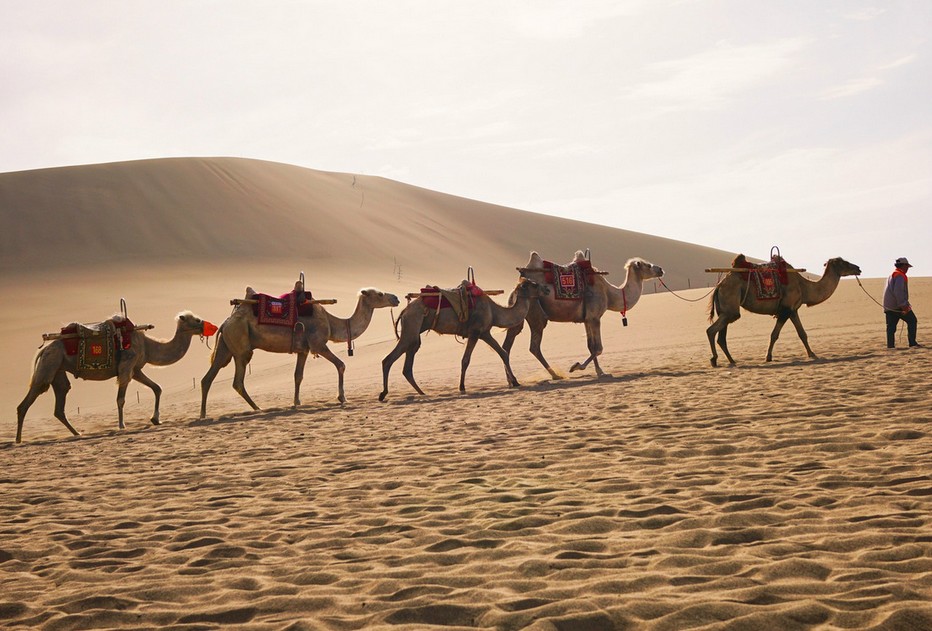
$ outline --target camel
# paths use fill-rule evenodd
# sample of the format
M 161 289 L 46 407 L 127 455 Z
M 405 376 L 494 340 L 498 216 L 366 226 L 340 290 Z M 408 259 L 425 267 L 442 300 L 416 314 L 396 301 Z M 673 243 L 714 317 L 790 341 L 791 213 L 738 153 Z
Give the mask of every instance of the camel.
M 832 258 L 826 262 L 823 276 L 816 282 L 807 279 L 798 273 L 789 273 L 780 299 L 759 300 L 756 291 L 751 290 L 751 276 L 746 280 L 741 277 L 741 273 L 730 272 L 720 281 L 714 290 L 709 302 L 709 321 L 713 323 L 706 329 L 712 353 L 711 365 L 716 368 L 718 357 L 715 344 L 716 334 L 718 343 L 731 365 L 736 364 L 727 347 L 727 326 L 739 319 L 741 307 L 753 313 L 771 315 L 777 320 L 771 335 L 766 361 L 771 363 L 773 349 L 782 328 L 788 319 L 792 321 L 810 359 L 817 359 L 808 342 L 808 337 L 799 319 L 798 310 L 802 305 L 813 306 L 826 301 L 836 290 L 841 277 L 862 274 L 859 267 L 840 258 Z M 743 255 L 739 255 L 735 262 L 743 261 Z M 719 317 L 712 322 L 717 313 Z
M 246 370 L 255 349 L 276 353 L 296 353 L 294 406 L 300 406 L 300 388 L 308 353 L 324 357 L 334 365 L 338 374 L 338 401 L 345 404 L 344 381 L 345 364 L 327 346 L 328 341 L 348 343 L 362 335 L 370 324 L 374 310 L 378 308 L 398 306 L 399 300 L 395 295 L 372 288 L 360 290 L 355 310 L 348 319 L 335 317 L 318 304 L 313 307 L 313 316 L 298 316 L 300 344 L 294 348 L 294 333 L 291 328 L 264 324 L 260 325 L 250 305 L 240 304 L 220 327 L 220 334 L 213 353 L 210 367 L 201 381 L 202 397 L 200 417 L 205 419 L 208 392 L 218 372 L 233 360 L 235 368 L 233 387 L 254 410 L 260 410 L 243 386 Z M 247 298 L 256 293 L 247 286 L 246 294 Z
M 563 378 L 549 364 L 541 352 L 543 332 L 549 321 L 584 323 L 587 336 L 588 358 L 581 363 L 577 362 L 570 368 L 570 372 L 585 369 L 591 361 L 594 365 L 597 375 L 602 378 L 605 374 L 600 367 L 597 358 L 603 351 L 601 339 L 601 319 L 606 311 L 620 312 L 623 316 L 636 305 L 641 296 L 644 280 L 663 277 L 663 269 L 641 258 L 632 258 L 625 263 L 626 277 L 621 286 L 614 286 L 600 274 L 595 275 L 591 286 L 586 287 L 583 300 L 560 300 L 552 293 L 531 306 L 525 319 L 531 330 L 530 351 L 548 371 L 553 379 Z M 537 252 L 531 252 L 530 259 L 520 275 L 545 284 L 545 272 L 541 271 L 544 262 Z M 508 330 L 502 346 L 509 355 L 515 339 L 523 329 L 523 321 Z M 575 262 L 585 261 L 585 255 L 580 251 L 576 251 Z
M 508 355 L 491 335 L 492 327 L 509 328 L 524 320 L 530 305 L 548 290 L 532 280 L 521 278 L 518 283 L 506 308 L 498 304 L 485 294 L 478 295 L 466 322 L 461 322 L 453 309 L 436 309 L 425 306 L 423 297 L 415 298 L 405 307 L 396 323 L 396 333 L 398 341 L 395 347 L 382 361 L 383 389 L 379 396 L 379 401 L 384 401 L 387 394 L 389 373 L 393 364 L 402 354 L 406 355 L 403 371 L 404 376 L 419 395 L 425 394 L 415 381 L 413 371 L 413 362 L 421 344 L 420 334 L 429 329 L 441 334 L 455 334 L 467 339 L 461 364 L 460 392 L 465 392 L 465 375 L 474 349 L 479 339 L 487 343 L 503 360 L 508 387 L 516 387 L 520 385 L 512 372 Z M 399 335 L 397 331 L 399 323 L 401 331 Z M 462 288 L 469 281 L 463 281 Z
M 54 415 L 75 436 L 81 435 L 70 423 L 65 414 L 65 399 L 71 387 L 66 372 L 82 379 L 101 381 L 116 378 L 118 383 L 117 406 L 120 431 L 125 429 L 123 410 L 126 390 L 130 381 L 134 380 L 147 386 L 154 392 L 155 401 L 151 424 L 160 425 L 159 408 L 161 387 L 141 371 L 146 364 L 165 366 L 175 363 L 184 357 L 189 348 L 193 336 L 211 336 L 217 331 L 217 327 L 185 310 L 176 316 L 177 326 L 172 340 L 163 341 L 151 339 L 139 330 L 133 331 L 129 350 L 120 350 L 117 356 L 116 366 L 112 370 L 78 371 L 76 355 L 67 355 L 64 340 L 55 339 L 37 353 L 28 393 L 17 409 L 17 425 L 16 444 L 21 442 L 23 424 L 27 411 L 37 398 L 51 386 L 55 395 L 55 406 Z

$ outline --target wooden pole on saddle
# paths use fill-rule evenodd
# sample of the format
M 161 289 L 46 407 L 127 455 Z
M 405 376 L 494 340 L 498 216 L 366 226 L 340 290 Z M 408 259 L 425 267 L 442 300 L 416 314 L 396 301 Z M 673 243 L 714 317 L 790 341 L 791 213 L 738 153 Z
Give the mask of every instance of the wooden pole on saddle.
M 710 273 L 721 273 L 736 272 L 745 273 L 753 271 L 756 271 L 757 267 L 743 268 L 707 268 L 703 271 Z M 804 268 L 786 268 L 785 272 L 798 273 L 804 273 L 808 270 Z
M 81 335 L 77 333 L 61 334 L 63 333 L 43 333 L 42 336 L 43 341 L 50 341 L 60 339 L 72 339 L 81 337 Z M 142 331 L 154 329 L 156 325 L 149 324 L 144 325 L 137 325 L 133 327 L 133 331 Z M 91 337 L 96 337 L 92 335 Z
M 304 301 L 304 304 L 319 304 L 328 305 L 337 304 L 337 299 L 313 299 Z M 259 303 L 258 299 L 231 299 L 230 304 L 234 306 L 244 304 L 250 305 Z

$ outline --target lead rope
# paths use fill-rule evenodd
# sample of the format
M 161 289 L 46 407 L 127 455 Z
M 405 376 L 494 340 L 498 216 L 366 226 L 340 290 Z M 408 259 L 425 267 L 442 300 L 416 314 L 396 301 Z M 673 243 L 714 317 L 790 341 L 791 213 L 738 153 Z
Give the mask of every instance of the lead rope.
M 676 297 L 684 301 L 689 302 L 698 302 L 706 299 L 709 295 L 715 291 L 715 287 L 714 287 L 702 297 L 695 299 L 688 299 L 681 296 L 671 289 L 666 285 L 662 278 L 659 279 L 661 285 L 668 291 Z M 716 285 L 718 285 L 718 281 Z
M 855 277 L 859 286 L 866 295 L 876 304 L 883 309 L 883 305 L 871 296 L 869 292 L 863 286 L 858 276 Z
M 351 324 L 349 318 L 345 323 L 347 338 L 347 346 L 348 356 L 353 356 L 354 353 L 353 342 L 351 331 Z

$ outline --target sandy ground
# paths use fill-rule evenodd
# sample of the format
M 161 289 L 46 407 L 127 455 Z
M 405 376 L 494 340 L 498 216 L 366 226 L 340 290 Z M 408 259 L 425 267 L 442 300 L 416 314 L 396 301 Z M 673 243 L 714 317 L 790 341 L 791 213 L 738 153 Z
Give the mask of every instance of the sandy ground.
M 414 369 L 427 396 L 415 395 L 394 366 L 387 402 L 378 403 L 381 359 L 393 345 L 388 313 L 378 313 L 372 330 L 357 342 L 355 357 L 332 345 L 347 362 L 347 405 L 336 404 L 336 371 L 322 359 L 309 361 L 302 407 L 291 408 L 293 357 L 258 353 L 247 386 L 263 410 L 253 413 L 230 388 L 231 368 L 222 372 L 211 393 L 208 419 L 198 420 L 199 391 L 183 383 L 201 378 L 209 351 L 195 344 L 176 384 L 163 394 L 162 427 L 148 425 L 152 398 L 127 403 L 127 431 L 116 432 L 115 406 L 101 397 L 71 419 L 85 436 L 75 439 L 39 410 L 28 417 L 22 445 L 0 444 L 0 625 L 52 629 L 117 628 L 380 629 L 881 629 L 932 629 L 932 353 L 927 349 L 884 349 L 882 313 L 852 280 L 846 280 L 828 303 L 800 312 L 819 360 L 808 360 L 792 328 L 785 328 L 771 364 L 763 361 L 773 320 L 748 314 L 731 327 L 729 339 L 738 367 L 709 367 L 704 289 L 646 295 L 630 315 L 627 329 L 610 313 L 603 322 L 605 379 L 588 371 L 554 382 L 527 351 L 527 331 L 517 340 L 512 363 L 522 388 L 508 389 L 498 357 L 480 346 L 474 356 L 464 396 L 457 392 L 461 346 L 452 338 L 426 335 Z M 543 346 L 552 364 L 565 370 L 586 354 L 582 326 L 552 323 Z M 178 303 L 216 321 L 227 315 L 218 296 L 236 297 L 246 282 L 227 278 L 200 302 L 187 284 L 172 285 Z M 911 280 L 922 340 L 930 343 L 926 315 L 932 311 L 932 279 Z M 359 280 L 334 279 L 344 293 L 333 312 L 346 316 Z M 8 395 L 2 440 L 12 441 L 14 421 Z M 114 386 L 78 382 L 71 396 L 93 386 L 112 398 Z M 879 298 L 882 280 L 863 281 L 868 292 Z M 21 365 L 32 350 L 4 354 Z M 169 335 L 170 312 L 156 331 Z M 280 282 L 291 282 L 293 270 L 280 270 Z M 175 304 L 158 294 L 155 304 Z

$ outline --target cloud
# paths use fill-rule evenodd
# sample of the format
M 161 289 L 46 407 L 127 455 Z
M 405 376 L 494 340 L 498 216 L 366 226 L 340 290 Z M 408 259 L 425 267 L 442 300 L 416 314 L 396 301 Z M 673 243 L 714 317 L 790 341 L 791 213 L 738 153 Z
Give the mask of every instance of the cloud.
M 647 71 L 662 78 L 643 82 L 627 91 L 626 99 L 651 102 L 651 106 L 667 111 L 689 109 L 718 109 L 739 93 L 751 87 L 765 82 L 791 65 L 793 58 L 805 46 L 801 39 L 785 39 L 765 44 L 745 46 L 736 46 L 721 41 L 713 49 L 680 59 L 655 63 L 648 66 Z

